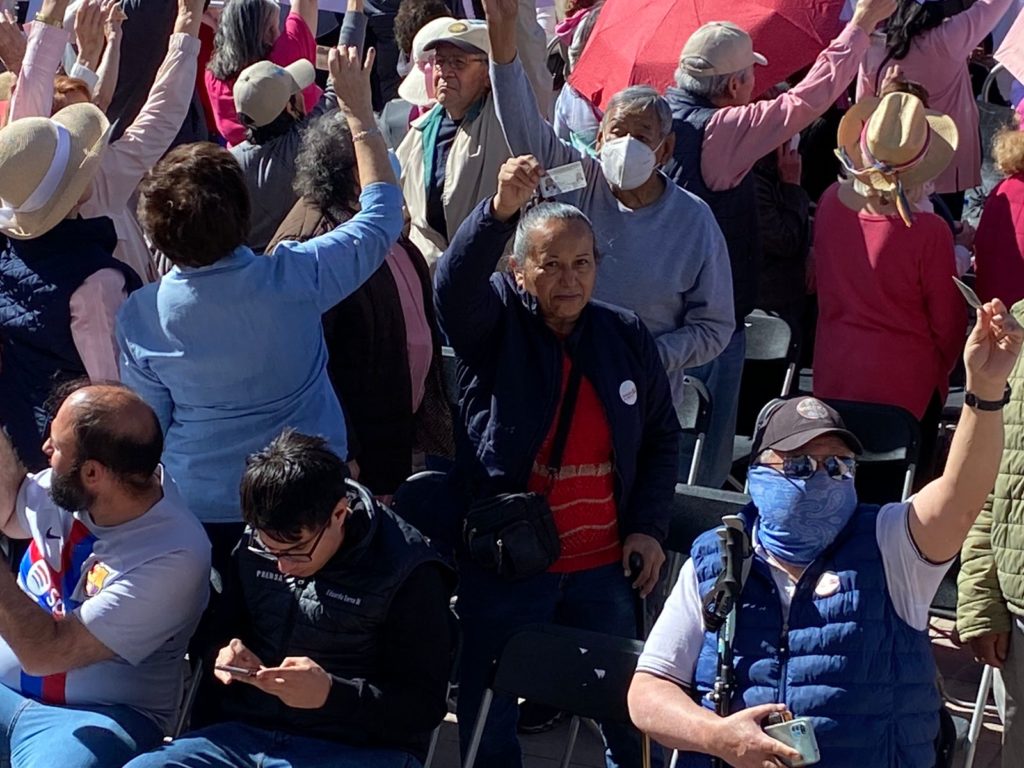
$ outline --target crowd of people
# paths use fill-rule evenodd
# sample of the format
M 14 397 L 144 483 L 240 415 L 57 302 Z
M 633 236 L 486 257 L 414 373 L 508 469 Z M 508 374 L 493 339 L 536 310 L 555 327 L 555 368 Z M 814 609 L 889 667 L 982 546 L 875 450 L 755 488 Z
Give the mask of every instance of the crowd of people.
M 646 642 L 627 696 L 632 724 L 599 722 L 609 768 L 679 765 L 784 766 L 804 758 L 764 727 L 790 717 L 813 731 L 823 767 L 937 767 L 943 707 L 929 636 L 929 604 L 955 562 L 960 563 L 957 630 L 978 661 L 996 668 L 1007 767 L 1024 748 L 1024 505 L 1019 480 L 1024 471 L 1024 131 L 1017 113 L 994 135 L 982 130 L 968 62 L 1020 13 L 1020 0 L 977 0 L 962 7 L 917 0 L 857 0 L 808 68 L 769 88 L 758 75 L 764 43 L 722 14 L 680 40 L 672 85 L 639 82 L 603 97 L 572 81 L 590 42 L 618 32 L 601 24 L 604 0 L 348 0 L 345 12 L 321 9 L 316 0 L 76 0 L 47 0 L 0 14 L 0 518 L 7 561 L 0 569 L 0 766 L 85 768 L 181 766 L 422 768 L 454 691 L 462 754 L 489 768 L 522 766 L 518 733 L 548 727 L 560 714 L 487 689 L 506 640 L 529 624 L 556 624 Z M 709 619 L 709 602 L 730 572 L 716 529 L 698 536 L 673 584 L 666 549 L 679 482 L 718 488 L 743 478 L 749 502 L 736 522 L 748 543 L 727 639 Z M 921 432 L 915 495 L 879 506 L 858 497 L 859 439 L 832 405 L 850 401 L 900 408 Z M 809 371 L 792 396 L 761 403 L 749 456 L 736 457 L 749 316 L 757 308 L 784 319 Z M 694 381 L 708 394 L 711 418 L 701 452 L 686 424 Z M 965 212 L 965 193 L 988 190 L 976 227 Z M 965 404 L 951 420 L 948 393 L 959 377 Z M 490 713 L 470 748 L 482 701 Z M 730 686 L 721 681 L 724 653 L 732 657 Z M 981 178 L 987 156 L 1000 178 Z

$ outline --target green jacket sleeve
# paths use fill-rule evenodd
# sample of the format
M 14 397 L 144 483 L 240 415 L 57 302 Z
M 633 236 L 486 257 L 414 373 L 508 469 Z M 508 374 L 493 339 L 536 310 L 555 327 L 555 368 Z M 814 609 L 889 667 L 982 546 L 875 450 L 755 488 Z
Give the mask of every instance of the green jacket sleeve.
M 996 564 L 993 552 L 991 533 L 993 517 L 992 507 L 993 499 L 991 495 L 969 532 L 961 551 L 961 568 L 958 579 L 957 626 L 959 637 L 965 641 L 990 633 L 1010 631 L 1012 625 L 1012 617 L 1006 606 L 998 581 Z

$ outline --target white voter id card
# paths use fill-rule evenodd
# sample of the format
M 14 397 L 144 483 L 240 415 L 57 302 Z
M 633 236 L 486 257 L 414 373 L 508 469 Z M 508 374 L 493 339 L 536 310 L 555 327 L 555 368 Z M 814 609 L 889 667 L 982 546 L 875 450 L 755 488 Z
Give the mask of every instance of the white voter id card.
M 540 193 L 543 198 L 550 198 L 578 190 L 588 186 L 580 160 L 572 163 L 549 170 L 540 180 Z

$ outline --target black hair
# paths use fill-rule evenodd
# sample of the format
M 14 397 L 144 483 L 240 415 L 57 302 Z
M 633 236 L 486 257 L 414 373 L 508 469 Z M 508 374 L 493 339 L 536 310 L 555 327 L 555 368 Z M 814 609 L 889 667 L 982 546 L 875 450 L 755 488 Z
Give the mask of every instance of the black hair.
M 346 494 L 347 465 L 328 446 L 323 438 L 302 434 L 287 428 L 264 449 L 248 458 L 240 489 L 243 520 L 258 531 L 265 532 L 277 540 L 288 543 L 299 541 L 305 531 L 314 530 L 327 524 L 338 503 Z
M 892 59 L 901 60 L 908 54 L 913 41 L 918 36 L 940 25 L 946 17 L 943 3 L 935 2 L 922 3 L 917 0 L 899 0 L 896 10 L 886 23 L 885 28 L 887 55 L 882 68 Z

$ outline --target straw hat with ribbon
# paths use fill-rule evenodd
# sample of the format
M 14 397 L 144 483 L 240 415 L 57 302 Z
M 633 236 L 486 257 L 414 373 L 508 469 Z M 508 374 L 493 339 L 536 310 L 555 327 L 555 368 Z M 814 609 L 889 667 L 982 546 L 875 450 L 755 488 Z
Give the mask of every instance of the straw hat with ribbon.
M 907 93 L 898 92 L 889 94 L 880 99 L 875 97 L 863 98 L 847 111 L 839 125 L 837 155 L 846 171 L 871 189 L 894 195 L 897 210 L 906 225 L 910 226 L 914 218 L 905 190 L 916 188 L 937 176 L 951 161 L 958 143 L 958 131 L 953 119 L 941 113 L 925 109 L 919 98 Z
M 109 138 L 109 122 L 101 110 L 92 104 L 82 103 L 68 106 L 49 118 L 33 117 L 16 120 L 0 130 L 0 231 L 15 239 L 29 239 L 41 236 L 61 222 L 79 203 L 92 179 L 101 159 Z

